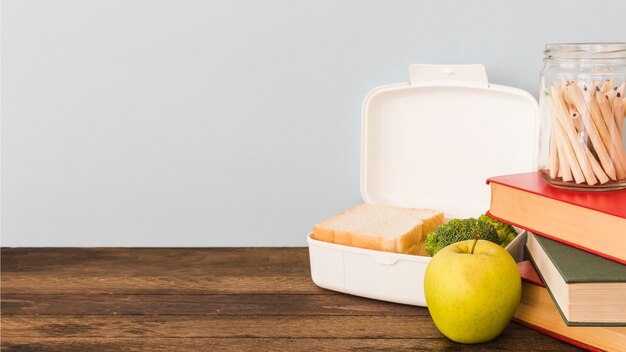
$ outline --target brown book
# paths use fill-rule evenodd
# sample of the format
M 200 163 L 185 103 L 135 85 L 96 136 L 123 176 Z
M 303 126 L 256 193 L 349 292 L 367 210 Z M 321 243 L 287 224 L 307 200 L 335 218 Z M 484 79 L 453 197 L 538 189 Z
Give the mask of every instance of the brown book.
M 537 172 L 527 173 L 493 177 L 487 181 L 491 186 L 491 204 L 488 214 L 497 219 L 540 235 L 618 262 L 626 265 L 626 190 L 603 192 L 587 192 L 559 189 L 549 185 Z
M 526 261 L 518 264 L 522 277 L 522 297 L 514 316 L 515 321 L 547 335 L 591 351 L 626 351 L 626 327 L 600 326 L 567 326 L 561 316 L 547 289 L 536 284 L 537 275 L 530 262 Z

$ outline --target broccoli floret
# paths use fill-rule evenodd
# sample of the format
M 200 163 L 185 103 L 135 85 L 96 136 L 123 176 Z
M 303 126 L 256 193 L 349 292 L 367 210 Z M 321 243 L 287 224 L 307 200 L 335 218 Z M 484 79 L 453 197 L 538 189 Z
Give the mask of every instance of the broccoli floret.
M 454 219 L 445 224 L 439 226 L 431 233 L 427 237 L 425 241 L 425 250 L 430 256 L 434 256 L 437 252 L 450 244 L 466 240 L 474 239 L 477 234 L 483 240 L 487 240 L 495 243 L 500 244 L 498 234 L 493 226 L 488 223 L 472 218 L 466 219 Z
M 482 214 L 477 220 L 488 223 L 492 225 L 495 229 L 498 235 L 499 240 L 498 244 L 499 244 L 503 247 L 505 247 L 515 238 L 517 234 L 514 228 L 510 225 L 504 223 L 492 218 L 485 214 Z
M 511 233 L 513 234 L 508 234 L 505 240 L 501 245 L 503 247 L 505 247 L 509 245 L 515 238 L 517 234 L 515 233 Z

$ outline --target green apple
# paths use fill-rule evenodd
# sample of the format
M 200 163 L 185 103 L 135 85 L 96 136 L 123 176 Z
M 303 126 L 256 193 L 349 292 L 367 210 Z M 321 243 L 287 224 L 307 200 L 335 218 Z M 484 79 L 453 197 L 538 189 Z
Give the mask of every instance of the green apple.
M 489 241 L 479 240 L 469 240 L 452 244 L 439 251 L 431 260 L 426 270 L 424 281 L 424 289 L 427 306 L 434 322 L 438 329 L 451 340 L 462 343 L 479 343 L 488 341 L 499 335 L 511 320 L 521 297 L 521 280 L 519 270 L 514 260 L 508 252 L 500 246 Z

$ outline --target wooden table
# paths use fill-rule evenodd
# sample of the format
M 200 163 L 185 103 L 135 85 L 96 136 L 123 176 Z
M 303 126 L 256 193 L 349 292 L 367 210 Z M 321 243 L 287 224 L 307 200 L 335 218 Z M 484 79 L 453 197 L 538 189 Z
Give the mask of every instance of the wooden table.
M 136 351 L 151 350 L 260 351 L 283 350 L 309 351 L 374 350 L 558 350 L 569 351 L 578 349 L 512 322 L 501 336 L 486 344 L 468 346 L 456 344 L 445 338 L 434 326 L 427 309 L 383 302 L 341 294 L 319 288 L 310 279 L 308 252 L 305 248 L 163 249 L 2 249 L 1 351 Z

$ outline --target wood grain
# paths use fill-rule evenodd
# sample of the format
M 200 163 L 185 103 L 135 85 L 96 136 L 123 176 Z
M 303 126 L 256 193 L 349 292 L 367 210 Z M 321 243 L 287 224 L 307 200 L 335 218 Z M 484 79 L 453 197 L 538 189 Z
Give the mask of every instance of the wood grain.
M 2 315 L 19 315 L 23 314 L 40 315 L 148 315 L 289 315 L 293 316 L 304 315 L 321 315 L 332 316 L 336 315 L 417 316 L 429 316 L 428 310 L 424 308 L 384 302 L 348 295 L 335 294 L 313 295 L 264 294 L 230 295 L 217 294 L 167 295 L 130 295 L 126 294 L 112 295 L 69 295 L 3 294 Z
M 445 338 L 426 339 L 422 338 L 402 339 L 386 339 L 368 338 L 364 339 L 306 338 L 156 338 L 146 339 L 124 338 L 75 338 L 71 339 L 61 338 L 9 338 L 3 340 L 2 351 L 18 351 L 22 352 L 55 351 L 80 352 L 89 351 L 118 351 L 122 352 L 139 351 L 249 351 L 326 351 L 330 352 L 339 351 L 468 351 L 579 351 L 575 347 L 566 345 L 557 340 L 547 338 L 530 340 L 498 338 L 486 344 L 460 346 Z
M 252 293 L 327 294 L 331 292 L 318 288 L 311 280 L 307 248 L 245 248 L 237 249 L 227 248 L 205 249 L 107 249 L 97 248 L 93 249 L 14 249 L 2 251 L 2 293 L 40 293 L 57 294 L 80 293 L 141 293 L 158 294 L 187 293 Z
M 311 282 L 307 248 L 125 249 L 2 249 L 1 351 L 138 351 L 153 350 L 176 351 L 298 351 L 305 350 L 328 351 L 499 350 L 528 350 L 573 351 L 578 349 L 516 324 L 510 324 L 501 336 L 486 344 L 468 346 L 456 344 L 442 336 L 432 321 L 426 308 L 395 304 L 346 295 L 318 288 Z
M 134 315 L 124 316 L 33 316 L 14 315 L 2 317 L 2 329 L 3 337 L 22 337 L 26 336 L 37 337 L 57 336 L 74 337 L 86 336 L 95 337 L 99 336 L 118 337 L 165 337 L 169 336 L 184 337 L 256 337 L 341 338 L 412 338 L 418 330 L 422 338 L 438 338 L 443 337 L 431 321 L 408 316 L 390 317 L 380 316 L 217 316 L 189 316 L 183 315 L 161 316 L 138 316 Z M 514 324 L 513 328 L 525 333 L 527 329 Z

